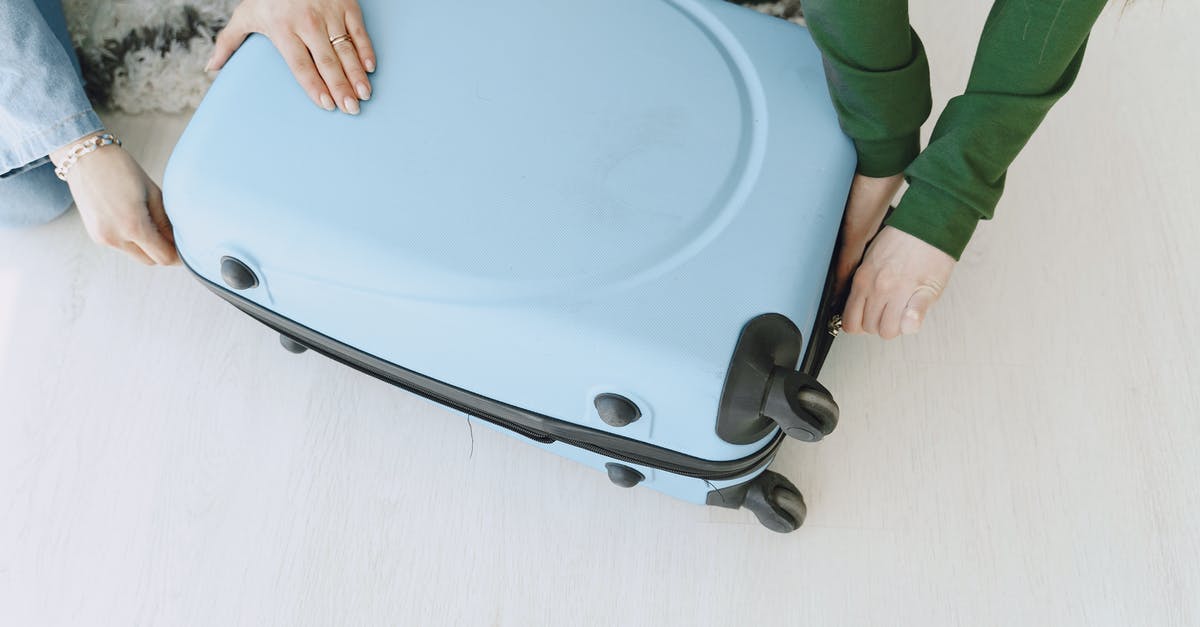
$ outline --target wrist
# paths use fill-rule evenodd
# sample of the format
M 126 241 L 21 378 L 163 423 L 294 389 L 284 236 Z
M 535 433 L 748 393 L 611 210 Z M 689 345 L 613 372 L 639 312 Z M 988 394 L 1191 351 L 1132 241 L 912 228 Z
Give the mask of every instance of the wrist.
M 102 129 L 78 138 L 55 150 L 50 153 L 49 157 L 51 161 L 56 167 L 60 167 L 67 156 L 75 146 L 95 137 L 107 132 L 106 130 Z
M 920 153 L 920 138 L 919 131 L 900 137 L 877 140 L 867 140 L 857 139 L 853 140 L 858 158 L 857 173 L 872 178 L 889 178 L 903 172 Z
M 122 141 L 110 132 L 103 129 L 84 136 L 73 142 L 53 151 L 48 157 L 55 166 L 55 173 L 61 180 L 66 181 L 68 172 L 75 167 L 78 161 L 85 158 L 92 153 L 110 146 L 120 147 Z
M 907 233 L 941 250 L 957 261 L 974 233 L 980 217 L 973 207 L 942 190 L 919 179 L 913 179 L 908 190 L 890 217 L 885 220 L 885 225 Z

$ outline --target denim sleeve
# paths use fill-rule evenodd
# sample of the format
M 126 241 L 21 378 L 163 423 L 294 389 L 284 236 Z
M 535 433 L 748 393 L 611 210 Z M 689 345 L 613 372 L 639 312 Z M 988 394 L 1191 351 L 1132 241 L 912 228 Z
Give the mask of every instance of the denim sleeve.
M 0 177 L 6 177 L 44 164 L 50 152 L 103 127 L 84 92 L 63 22 L 59 0 L 1 0 L 0 5 Z

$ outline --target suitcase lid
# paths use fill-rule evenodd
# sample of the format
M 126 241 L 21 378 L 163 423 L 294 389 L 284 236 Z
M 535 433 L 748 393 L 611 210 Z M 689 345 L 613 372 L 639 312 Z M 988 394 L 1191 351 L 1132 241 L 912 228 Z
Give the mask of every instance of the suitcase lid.
M 757 80 L 736 40 L 697 3 L 634 0 L 602 2 L 475 2 L 464 5 L 426 2 L 368 2 L 368 23 L 376 26 L 379 69 L 372 77 L 374 93 L 357 117 L 322 111 L 311 104 L 267 39 L 252 36 L 215 81 L 171 161 L 171 191 L 205 186 L 203 193 L 173 194 L 168 208 L 187 244 L 200 236 L 242 246 L 277 269 L 408 297 L 442 300 L 512 299 L 657 274 L 703 247 L 736 214 L 759 173 L 765 133 L 758 123 L 765 105 Z M 180 179 L 203 177 L 189 186 Z
M 762 448 L 764 442 L 732 444 L 718 437 L 714 424 L 729 363 L 743 325 L 763 313 L 782 313 L 807 335 L 814 323 L 855 157 L 829 101 L 818 52 L 803 29 L 718 0 L 537 0 L 361 1 L 379 58 L 372 98 L 357 117 L 322 111 L 309 101 L 267 39 L 252 35 L 221 72 L 171 156 L 164 182 L 165 201 L 183 260 L 200 276 L 220 286 L 223 257 L 243 261 L 259 281 L 239 294 L 294 321 L 394 364 L 510 405 L 712 460 L 737 459 Z M 593 401 L 609 392 L 636 402 L 644 417 L 623 428 L 605 424 Z

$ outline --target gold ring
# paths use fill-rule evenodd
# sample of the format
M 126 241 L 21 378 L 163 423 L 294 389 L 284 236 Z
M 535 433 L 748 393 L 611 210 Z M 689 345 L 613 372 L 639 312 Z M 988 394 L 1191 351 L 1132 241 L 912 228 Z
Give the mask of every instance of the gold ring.
M 351 41 L 351 37 L 347 34 L 344 34 L 336 37 L 330 38 L 330 43 L 335 46 L 340 43 L 348 41 Z

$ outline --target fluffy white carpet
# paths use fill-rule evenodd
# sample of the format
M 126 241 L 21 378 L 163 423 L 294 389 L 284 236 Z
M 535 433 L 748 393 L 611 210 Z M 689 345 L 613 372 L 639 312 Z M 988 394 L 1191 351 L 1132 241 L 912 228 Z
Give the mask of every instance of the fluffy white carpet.
M 210 83 L 202 68 L 211 52 L 213 38 L 227 20 L 238 0 L 62 0 L 68 26 L 79 54 L 89 95 L 99 107 L 133 113 L 156 110 L 168 112 L 177 112 L 197 105 Z

